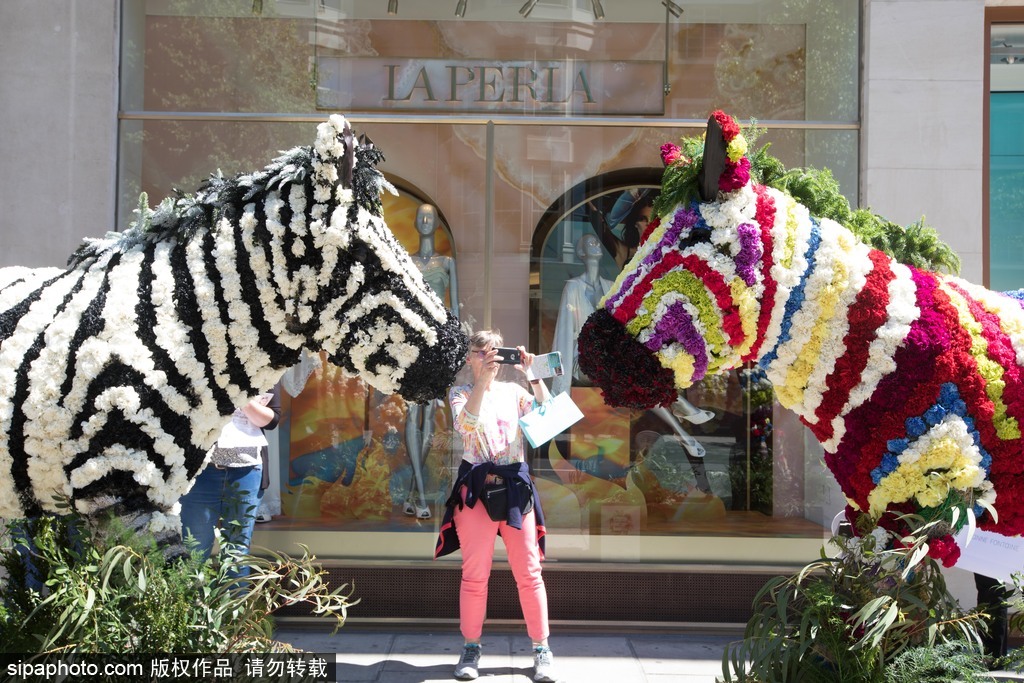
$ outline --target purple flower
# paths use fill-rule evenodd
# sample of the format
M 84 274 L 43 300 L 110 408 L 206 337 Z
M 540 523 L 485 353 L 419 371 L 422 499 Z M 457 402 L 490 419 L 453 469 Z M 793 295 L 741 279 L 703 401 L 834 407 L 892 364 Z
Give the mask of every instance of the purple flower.
M 736 266 L 738 274 L 747 286 L 753 286 L 756 281 L 756 266 L 761 256 L 761 247 L 760 234 L 757 227 L 747 222 L 738 226 L 738 239 L 740 246 L 740 250 L 735 259 Z
M 697 210 L 692 206 L 678 210 L 673 217 L 672 222 L 662 238 L 659 247 L 669 247 L 677 243 L 683 231 L 688 230 L 697 224 L 701 219 Z M 624 279 L 617 293 L 606 301 L 605 308 L 610 311 L 617 305 L 630 289 L 636 279 L 644 268 L 637 268 Z M 655 248 L 641 261 L 644 266 L 652 267 L 662 259 L 663 254 L 661 249 Z
M 705 341 L 696 328 L 691 317 L 682 303 L 677 301 L 669 306 L 666 312 L 658 322 L 654 333 L 650 339 L 646 342 L 646 346 L 653 351 L 657 351 L 667 343 L 678 341 L 687 353 L 694 357 L 694 365 L 693 382 L 702 379 L 707 372 L 709 361 Z

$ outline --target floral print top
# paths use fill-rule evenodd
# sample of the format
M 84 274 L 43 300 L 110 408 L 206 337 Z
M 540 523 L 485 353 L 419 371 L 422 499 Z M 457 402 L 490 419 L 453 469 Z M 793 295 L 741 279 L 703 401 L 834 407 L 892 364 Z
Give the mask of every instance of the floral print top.
M 525 462 L 524 436 L 519 426 L 519 418 L 532 410 L 535 406 L 534 397 L 522 386 L 514 383 L 494 381 L 482 405 L 480 415 L 475 415 L 464 409 L 473 388 L 472 384 L 455 386 L 448 392 L 452 410 L 455 430 L 461 435 L 464 447 L 462 459 L 474 465 L 489 462 L 499 465 Z

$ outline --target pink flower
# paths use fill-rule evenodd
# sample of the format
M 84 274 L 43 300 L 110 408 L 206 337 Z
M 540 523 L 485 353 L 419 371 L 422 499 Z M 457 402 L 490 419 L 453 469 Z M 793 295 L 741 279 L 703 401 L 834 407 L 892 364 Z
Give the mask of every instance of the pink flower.
M 668 166 L 678 161 L 683 158 L 681 150 L 676 144 L 670 142 L 662 145 L 660 149 L 662 161 L 665 166 Z
M 727 161 L 725 169 L 719 179 L 719 189 L 725 192 L 733 191 L 741 188 L 749 182 L 750 163 L 747 157 L 743 157 L 740 161 L 735 163 Z

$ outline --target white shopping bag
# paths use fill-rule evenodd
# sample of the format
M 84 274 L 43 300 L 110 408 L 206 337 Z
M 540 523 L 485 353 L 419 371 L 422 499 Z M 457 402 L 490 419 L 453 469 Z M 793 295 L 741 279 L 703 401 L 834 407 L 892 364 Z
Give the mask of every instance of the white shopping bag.
M 520 418 L 520 425 L 530 444 L 535 448 L 549 441 L 558 434 L 564 431 L 583 418 L 583 415 L 566 391 L 555 396 Z
M 1016 572 L 1024 572 L 1024 538 L 1019 536 L 1009 537 L 982 530 L 975 530 L 971 539 L 967 542 L 968 531 L 965 527 L 955 538 L 961 549 L 961 555 L 957 562 L 956 567 L 994 578 L 1007 583 L 1011 581 L 1011 575 Z

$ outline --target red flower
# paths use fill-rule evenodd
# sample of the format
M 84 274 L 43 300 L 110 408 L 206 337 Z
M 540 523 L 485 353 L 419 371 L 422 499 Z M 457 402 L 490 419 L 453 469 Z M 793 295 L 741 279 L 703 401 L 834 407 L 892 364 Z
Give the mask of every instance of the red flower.
M 603 308 L 599 308 L 584 323 L 578 338 L 580 368 L 600 389 L 607 404 L 642 409 L 670 405 L 678 397 L 672 372 L 661 366 L 654 354 L 627 332 L 624 327 Z
M 723 136 L 726 142 L 730 141 L 740 133 L 740 127 L 734 118 L 720 110 L 716 110 L 712 115 L 721 127 L 723 131 Z
M 937 560 L 942 562 L 943 566 L 948 567 L 954 566 L 960 557 L 961 551 L 951 535 L 947 535 L 934 539 L 929 539 L 928 544 L 929 546 L 928 555 Z
M 641 244 L 645 242 L 648 238 L 652 232 L 660 226 L 661 221 L 660 217 L 656 217 L 649 222 L 647 227 L 644 231 L 641 237 L 640 242 Z

